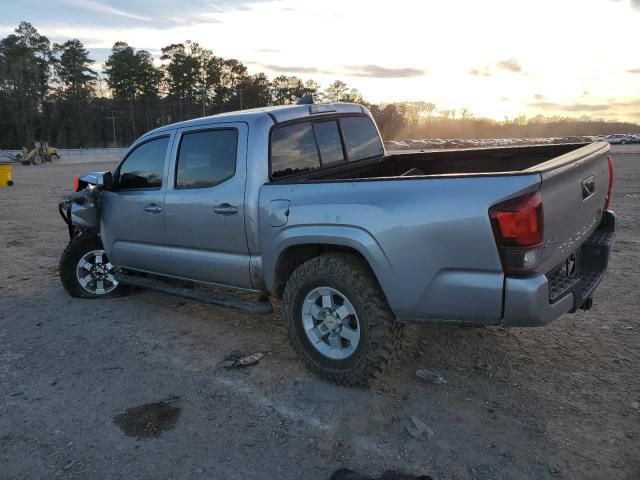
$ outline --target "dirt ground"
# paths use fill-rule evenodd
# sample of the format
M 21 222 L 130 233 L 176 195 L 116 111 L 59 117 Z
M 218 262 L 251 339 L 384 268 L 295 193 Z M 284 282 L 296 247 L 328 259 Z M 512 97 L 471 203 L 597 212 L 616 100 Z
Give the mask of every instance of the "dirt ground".
M 640 471 L 640 145 L 615 149 L 616 182 L 613 206 L 621 220 L 609 273 L 597 292 L 593 310 L 565 316 L 544 329 L 519 329 L 410 326 L 398 361 L 383 380 L 368 390 L 342 388 L 322 381 L 307 373 L 293 354 L 278 316 L 254 316 L 148 291 L 107 300 L 72 300 L 60 286 L 57 270 L 59 256 L 67 241 L 67 231 L 57 213 L 57 200 L 71 188 L 73 173 L 111 167 L 107 164 L 15 167 L 15 186 L 0 191 L 0 479 L 74 478 L 79 479 L 133 478 L 286 479 L 327 480 L 340 466 L 378 477 L 386 468 L 441 479 L 639 479 Z M 266 353 L 260 364 L 239 371 L 215 368 L 229 351 Z M 411 415 L 420 418 L 435 432 L 429 440 L 418 440 L 407 433 Z M 414 376 L 418 367 L 440 372 L 447 383 L 427 384 Z M 145 415 L 127 429 L 121 427 L 136 415 Z

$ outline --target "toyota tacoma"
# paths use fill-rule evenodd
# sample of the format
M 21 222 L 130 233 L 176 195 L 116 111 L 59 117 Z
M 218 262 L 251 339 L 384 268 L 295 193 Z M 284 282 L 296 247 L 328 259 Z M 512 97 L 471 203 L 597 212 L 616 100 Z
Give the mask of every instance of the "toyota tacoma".
M 307 367 L 322 377 L 343 385 L 366 385 L 386 368 L 398 346 L 405 323 L 443 323 L 513 327 L 542 326 L 568 312 L 591 308 L 593 293 L 606 271 L 617 219 L 609 209 L 613 180 L 613 165 L 606 142 L 429 151 L 387 152 L 368 109 L 353 103 L 292 105 L 233 112 L 168 125 L 146 133 L 133 144 L 113 172 L 95 172 L 76 178 L 76 192 L 62 201 L 59 208 L 72 237 L 59 262 L 63 287 L 74 297 L 92 298 L 113 295 L 127 285 L 150 288 L 215 304 L 268 314 L 272 312 L 272 298 L 280 301 L 291 344 Z M 228 287 L 240 293 L 231 294 L 211 286 Z

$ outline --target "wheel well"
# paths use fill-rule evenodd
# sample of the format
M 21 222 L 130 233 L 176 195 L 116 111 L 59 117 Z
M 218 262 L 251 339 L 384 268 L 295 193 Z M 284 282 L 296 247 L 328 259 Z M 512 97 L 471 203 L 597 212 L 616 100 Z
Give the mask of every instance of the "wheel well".
M 365 257 L 354 248 L 338 245 L 314 244 L 304 244 L 290 247 L 284 250 L 281 254 L 276 264 L 273 295 L 277 298 L 282 298 L 285 286 L 290 276 L 296 268 L 311 258 L 329 253 L 342 252 L 351 254 L 359 258 L 372 271 L 371 267 Z

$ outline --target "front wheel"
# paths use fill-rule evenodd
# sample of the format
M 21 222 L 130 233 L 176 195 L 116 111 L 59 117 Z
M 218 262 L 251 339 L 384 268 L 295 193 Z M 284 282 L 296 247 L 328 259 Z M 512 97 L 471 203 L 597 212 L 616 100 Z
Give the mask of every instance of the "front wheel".
M 98 236 L 91 234 L 81 234 L 72 239 L 61 256 L 59 267 L 59 272 L 62 284 L 65 289 L 71 296 L 81 298 L 92 298 L 105 297 L 117 293 L 121 287 L 114 277 L 114 267 L 109 261 Z
M 352 386 L 366 386 L 386 369 L 399 346 L 403 329 L 392 314 L 377 280 L 364 261 L 352 255 L 339 253 L 324 255 L 309 260 L 297 268 L 288 280 L 283 297 L 283 315 L 288 328 L 290 342 L 307 368 L 321 377 L 338 384 Z
M 622 140 L 620 143 L 621 145 L 625 145 L 627 143 L 626 140 Z

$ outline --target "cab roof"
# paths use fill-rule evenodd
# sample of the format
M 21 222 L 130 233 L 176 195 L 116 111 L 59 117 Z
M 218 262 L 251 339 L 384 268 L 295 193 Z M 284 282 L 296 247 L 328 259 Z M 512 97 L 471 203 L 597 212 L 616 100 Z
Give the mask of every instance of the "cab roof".
M 143 138 L 178 128 L 190 127 L 221 122 L 250 121 L 257 118 L 264 117 L 270 117 L 274 124 L 325 114 L 346 113 L 365 113 L 366 109 L 362 106 L 358 104 L 337 102 L 338 103 L 331 103 L 296 105 L 289 105 L 265 107 L 229 112 L 184 121 L 166 125 L 148 132 L 139 138 Z

